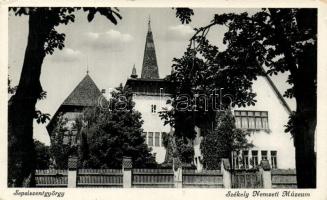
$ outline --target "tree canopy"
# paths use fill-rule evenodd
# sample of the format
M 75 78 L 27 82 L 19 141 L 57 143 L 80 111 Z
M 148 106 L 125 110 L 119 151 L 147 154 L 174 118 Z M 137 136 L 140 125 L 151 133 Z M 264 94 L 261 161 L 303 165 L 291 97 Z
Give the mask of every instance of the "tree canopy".
M 169 79 L 177 80 L 182 87 L 182 92 L 191 93 L 198 90 L 210 91 L 214 88 L 223 88 L 228 94 L 232 94 L 235 105 L 242 106 L 255 103 L 255 96 L 251 90 L 252 82 L 257 75 L 276 75 L 280 73 L 289 72 L 287 83 L 290 87 L 283 96 L 296 99 L 296 111 L 291 117 L 286 130 L 292 131 L 296 152 L 297 181 L 300 188 L 311 188 L 316 186 L 316 156 L 314 150 L 314 138 L 316 125 L 317 101 L 316 89 L 317 85 L 317 9 L 275 9 L 271 8 L 262 10 L 250 15 L 246 12 L 238 14 L 232 13 L 218 14 L 205 26 L 195 29 L 195 34 L 190 40 L 190 44 L 184 56 L 179 59 L 175 59 L 175 71 Z M 218 47 L 211 44 L 206 38 L 207 34 L 213 26 L 226 26 L 227 30 L 224 35 L 223 42 L 228 48 L 223 51 L 219 51 Z M 165 118 L 178 118 L 178 112 L 168 112 Z M 191 20 L 190 11 L 185 11 L 190 14 L 183 16 Z M 201 80 L 209 81 L 210 85 L 203 84 Z M 173 106 L 177 104 L 178 99 L 174 98 Z M 184 18 L 180 17 L 182 23 Z
M 131 92 L 126 87 L 125 90 L 121 84 L 116 90 L 112 92 L 112 96 L 108 103 L 102 107 L 88 108 L 90 109 L 85 110 L 83 120 L 86 126 L 82 128 L 81 134 L 82 134 L 81 148 L 83 153 L 81 163 L 84 168 L 121 168 L 123 156 L 128 156 L 132 158 L 134 167 L 138 168 L 151 167 L 156 167 L 155 157 L 150 153 L 151 149 L 146 145 L 142 127 L 143 122 L 141 118 L 141 113 L 135 110 Z
M 200 145 L 201 152 L 203 157 L 202 162 L 205 169 L 220 169 L 221 167 L 220 163 L 222 158 L 227 158 L 231 161 L 232 152 L 237 152 L 241 150 L 245 150 L 254 146 L 248 142 L 247 138 L 250 134 L 249 132 L 236 128 L 234 118 L 230 110 L 226 111 L 221 111 L 217 114 L 216 119 L 216 125 L 213 130 L 205 134 L 202 141 Z
M 15 186 L 21 186 L 27 177 L 33 177 L 35 166 L 35 159 L 33 137 L 33 119 L 37 118 L 42 124 L 50 117 L 35 110 L 35 106 L 38 99 L 43 99 L 44 93 L 40 82 L 40 78 L 43 61 L 46 55 L 53 54 L 55 49 L 64 49 L 65 34 L 57 31 L 56 27 L 62 24 L 66 25 L 75 21 L 75 11 L 82 10 L 87 13 L 87 17 L 88 21 L 92 21 L 96 13 L 105 16 L 112 23 L 117 24 L 117 19 L 121 19 L 118 9 L 109 7 L 103 8 L 94 7 L 90 8 L 44 7 L 10 7 L 9 10 L 17 16 L 25 15 L 29 15 L 28 29 L 29 29 L 27 45 L 25 52 L 21 75 L 17 88 L 8 105 L 8 134 L 9 138 L 8 159 L 8 185 Z M 31 185 L 34 182 L 30 181 Z

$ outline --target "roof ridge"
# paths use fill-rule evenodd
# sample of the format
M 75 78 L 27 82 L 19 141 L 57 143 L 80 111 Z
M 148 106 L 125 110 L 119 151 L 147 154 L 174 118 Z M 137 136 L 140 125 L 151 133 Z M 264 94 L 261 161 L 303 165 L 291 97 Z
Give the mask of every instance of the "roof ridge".
M 102 95 L 102 94 L 97 86 L 89 74 L 86 74 L 86 75 L 78 84 L 68 96 L 61 105 L 67 105 L 86 106 L 95 106 L 100 95 Z
M 281 101 L 284 107 L 290 115 L 292 112 L 292 111 L 288 104 L 284 98 L 281 94 L 276 86 L 272 80 L 267 73 L 265 69 L 261 66 L 262 69 L 264 73 L 264 78 L 265 76 L 269 84 L 272 88 L 275 93 L 280 101 Z

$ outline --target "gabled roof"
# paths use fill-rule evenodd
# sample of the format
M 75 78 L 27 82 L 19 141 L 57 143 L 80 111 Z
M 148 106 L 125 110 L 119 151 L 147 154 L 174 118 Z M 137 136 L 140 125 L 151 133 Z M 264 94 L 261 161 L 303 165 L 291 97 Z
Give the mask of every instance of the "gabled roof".
M 80 82 L 70 94 L 59 107 L 58 109 L 49 122 L 46 128 L 47 128 L 49 135 L 52 131 L 56 125 L 57 118 L 60 112 L 61 113 L 73 111 L 77 111 L 81 112 L 84 108 L 93 106 L 97 106 L 98 101 L 100 96 L 102 96 L 102 94 L 88 73 Z
M 274 92 L 278 98 L 281 102 L 286 111 L 290 114 L 292 113 L 292 111 L 284 98 L 277 88 L 276 86 L 267 73 L 265 69 L 261 66 L 261 68 L 263 71 L 263 75 L 267 80 L 269 84 L 272 88 Z
M 81 106 L 96 106 L 98 99 L 102 94 L 90 76 L 87 74 L 83 79 L 75 88 L 70 94 L 64 101 L 61 105 Z

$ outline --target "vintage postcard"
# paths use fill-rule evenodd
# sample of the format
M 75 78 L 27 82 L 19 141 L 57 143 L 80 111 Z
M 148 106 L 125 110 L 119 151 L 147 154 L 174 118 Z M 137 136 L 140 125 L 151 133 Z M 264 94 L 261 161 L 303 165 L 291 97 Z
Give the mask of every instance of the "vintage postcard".
M 234 1 L 107 1 L 69 1 L 1 1 L 1 84 L 1 148 L 0 152 L 1 188 L 0 199 L 43 199 L 49 197 L 61 199 L 168 199 L 326 199 L 326 164 L 325 107 L 326 65 L 325 57 L 326 27 L 326 4 L 322 1 L 300 1 L 296 2 L 250 1 L 246 3 Z

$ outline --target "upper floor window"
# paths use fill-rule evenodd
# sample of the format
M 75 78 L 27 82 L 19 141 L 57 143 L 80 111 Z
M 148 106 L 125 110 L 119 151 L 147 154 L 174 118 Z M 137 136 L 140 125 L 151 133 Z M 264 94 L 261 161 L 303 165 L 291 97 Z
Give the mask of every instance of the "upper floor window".
M 151 113 L 156 113 L 156 106 L 157 105 L 153 104 L 151 106 Z
M 235 121 L 237 129 L 238 128 L 246 129 L 259 130 L 263 129 L 265 130 L 269 129 L 268 122 L 268 112 L 266 111 L 243 111 L 237 110 L 239 111 L 234 111 L 235 117 Z

